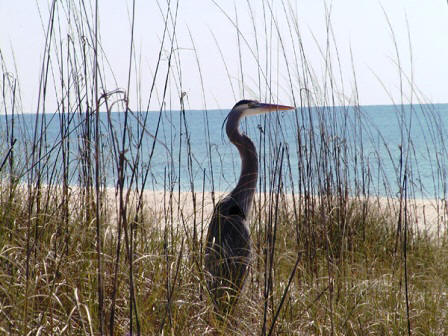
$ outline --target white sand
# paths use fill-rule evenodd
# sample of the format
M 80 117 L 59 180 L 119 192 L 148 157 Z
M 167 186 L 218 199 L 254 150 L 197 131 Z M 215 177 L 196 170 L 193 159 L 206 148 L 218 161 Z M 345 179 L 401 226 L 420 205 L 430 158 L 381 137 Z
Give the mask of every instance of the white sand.
M 408 218 L 408 227 L 421 233 L 426 233 L 434 237 L 440 236 L 442 234 L 446 231 L 448 223 L 448 203 L 446 200 L 426 199 L 409 199 L 406 204 L 404 199 L 401 204 L 403 225 L 404 225 L 404 218 Z M 383 210 L 389 211 L 393 214 L 395 219 L 393 222 L 398 223 L 398 221 L 400 210 L 400 202 L 398 199 L 388 200 L 382 197 L 379 201 Z
M 214 197 L 211 192 L 202 193 L 202 192 L 195 193 L 195 203 L 191 192 L 175 192 L 153 191 L 145 190 L 143 194 L 144 209 L 148 215 L 157 216 L 161 224 L 168 223 L 177 226 L 191 226 L 194 222 L 198 223 L 202 222 L 207 225 L 213 210 L 213 196 L 216 203 L 227 194 L 215 191 Z M 424 199 L 409 199 L 405 208 L 404 200 L 401 206 L 402 210 L 403 226 L 405 216 L 408 220 L 407 224 L 409 229 L 422 233 L 426 233 L 434 237 L 439 237 L 445 233 L 448 225 L 448 200 Z M 391 214 L 390 225 L 397 225 L 400 211 L 400 201 L 396 199 L 390 199 L 383 197 L 371 197 L 368 204 L 382 212 Z M 111 228 L 116 227 L 118 220 L 118 210 L 119 198 L 115 193 L 115 188 L 106 188 L 106 195 L 107 207 L 112 210 L 106 212 L 108 222 Z M 261 197 L 261 207 L 269 207 L 276 203 L 276 195 L 257 193 L 255 197 L 255 206 L 259 207 Z M 292 211 L 294 203 L 292 195 L 280 195 L 280 201 Z M 137 193 L 131 191 L 128 203 L 128 209 L 135 209 L 137 198 Z M 70 187 L 71 199 L 76 199 L 80 191 L 75 187 Z M 52 193 L 62 194 L 62 189 L 53 187 Z M 22 184 L 18 189 L 27 194 L 26 185 Z M 296 206 L 300 199 L 296 194 Z M 77 206 L 75 201 L 72 206 Z M 165 218 L 164 214 L 169 216 Z
M 172 214 L 173 224 L 178 225 L 191 225 L 195 218 L 197 223 L 204 219 L 204 222 L 208 222 L 213 210 L 213 206 L 212 193 L 208 192 L 204 193 L 195 193 L 195 202 L 193 202 L 193 196 L 191 192 L 173 192 L 170 196 L 170 192 L 156 191 L 144 191 L 144 209 L 152 214 L 159 214 L 162 218 L 164 213 Z M 448 224 L 448 202 L 443 200 L 425 199 L 410 199 L 407 203 L 406 210 L 404 200 L 402 203 L 402 210 L 403 226 L 405 215 L 409 229 L 434 236 L 439 236 L 444 233 Z M 381 197 L 376 198 L 374 197 L 369 200 L 369 206 L 374 207 L 380 211 L 384 211 L 391 214 L 390 223 L 395 226 L 398 222 L 398 215 L 400 211 L 400 201 L 397 199 L 389 199 Z M 275 204 L 276 200 L 275 195 L 266 195 L 259 193 L 256 196 L 256 206 L 258 206 L 259 199 L 261 196 L 262 207 L 271 204 Z M 279 201 L 284 201 L 291 210 L 293 206 L 293 200 L 292 195 L 286 195 Z M 214 194 L 215 203 L 224 197 L 226 193 L 219 192 Z M 114 191 L 109 189 L 109 198 L 114 199 Z M 135 203 L 135 197 L 131 196 L 130 201 L 131 208 Z M 295 203 L 299 202 L 297 195 Z

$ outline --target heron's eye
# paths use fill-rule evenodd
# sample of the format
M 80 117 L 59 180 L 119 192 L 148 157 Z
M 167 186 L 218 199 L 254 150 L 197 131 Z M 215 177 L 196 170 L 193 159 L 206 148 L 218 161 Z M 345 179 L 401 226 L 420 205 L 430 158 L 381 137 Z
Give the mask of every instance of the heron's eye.
M 257 103 L 255 102 L 249 102 L 248 104 L 249 108 L 255 108 L 257 105 Z

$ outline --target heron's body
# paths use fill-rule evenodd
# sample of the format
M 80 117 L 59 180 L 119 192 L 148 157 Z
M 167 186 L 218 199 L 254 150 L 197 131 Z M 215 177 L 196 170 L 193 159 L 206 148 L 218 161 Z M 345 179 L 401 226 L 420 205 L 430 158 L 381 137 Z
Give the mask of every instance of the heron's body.
M 254 143 L 245 135 L 240 133 L 238 128 L 240 119 L 247 115 L 264 113 L 279 109 L 284 110 L 293 108 L 288 106 L 264 104 L 253 101 L 242 100 L 236 104 L 227 117 L 226 132 L 231 142 L 237 147 L 242 161 L 240 178 L 235 188 L 223 199 L 216 206 L 208 230 L 205 254 L 205 266 L 208 272 L 207 283 L 211 294 L 217 308 L 225 314 L 232 307 L 244 285 L 251 257 L 251 249 L 249 229 L 247 220 L 250 212 L 256 187 L 258 175 L 258 160 Z
M 206 268 L 210 274 L 208 281 L 208 286 L 217 307 L 222 311 L 227 311 L 233 304 L 243 286 L 251 256 L 250 238 L 249 231 L 246 220 L 241 210 L 233 199 L 228 196 L 218 203 L 215 209 L 209 229 L 206 248 L 205 263 Z

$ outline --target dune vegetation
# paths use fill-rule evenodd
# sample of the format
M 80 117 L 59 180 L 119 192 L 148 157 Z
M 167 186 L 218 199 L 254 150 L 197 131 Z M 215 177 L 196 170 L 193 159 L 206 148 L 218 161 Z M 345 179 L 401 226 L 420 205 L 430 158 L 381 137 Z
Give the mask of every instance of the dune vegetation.
M 160 8 L 165 25 L 160 33 L 161 39 L 150 92 L 128 93 L 139 80 L 135 49 L 130 43 L 129 81 L 107 89 L 105 79 L 113 73 L 97 30 L 99 16 L 94 1 L 51 1 L 49 19 L 45 23 L 46 43 L 42 48 L 42 65 L 37 106 L 31 120 L 20 104 L 20 80 L 11 66 L 1 57 L 2 80 L 0 84 L 2 111 L 0 157 L 0 331 L 3 335 L 404 335 L 446 335 L 448 331 L 448 259 L 446 234 L 447 216 L 446 190 L 448 159 L 447 132 L 440 120 L 439 110 L 424 99 L 404 74 L 400 78 L 411 89 L 412 102 L 404 92 L 394 115 L 400 122 L 400 148 L 391 148 L 381 140 L 381 130 L 373 129 L 357 100 L 356 92 L 351 99 L 337 97 L 341 84 L 337 66 L 329 55 L 339 53 L 332 41 L 330 21 L 328 43 L 321 56 L 329 71 L 320 79 L 307 62 L 307 46 L 301 43 L 301 30 L 293 15 L 284 7 L 290 34 L 282 37 L 276 29 L 277 18 L 266 7 L 265 18 L 271 25 L 271 32 L 259 32 L 258 38 L 268 49 L 273 39 L 281 52 L 277 56 L 280 63 L 288 50 L 288 80 L 285 84 L 296 110 L 287 115 L 259 117 L 259 138 L 254 140 L 259 153 L 260 180 L 249 224 L 254 255 L 244 289 L 232 314 L 223 318 L 216 315 L 204 281 L 203 256 L 205 235 L 213 206 L 223 195 L 224 190 L 215 190 L 213 181 L 221 176 L 234 177 L 216 162 L 230 158 L 216 151 L 209 132 L 221 132 L 221 125 L 209 125 L 208 118 L 212 112 L 205 109 L 198 114 L 205 124 L 203 146 L 207 160 L 199 161 L 191 141 L 191 125 L 196 121 L 185 113 L 184 97 L 176 32 L 177 9 L 175 0 Z M 410 136 L 411 115 L 417 111 L 425 127 L 425 137 L 437 156 L 436 165 L 421 167 Z M 276 73 L 275 61 L 261 62 L 258 76 L 261 99 L 276 101 L 273 79 L 267 81 L 266 73 Z M 430 174 L 436 190 L 423 201 L 417 199 L 423 191 L 420 174 Z M 384 171 L 386 162 L 379 160 L 379 151 L 387 152 L 393 168 L 393 182 Z M 294 143 L 284 143 L 282 126 L 287 123 L 295 133 Z M 46 107 L 47 95 L 56 96 L 58 104 L 54 111 Z M 264 60 L 271 57 L 258 45 L 253 54 Z M 150 103 L 160 102 L 159 111 L 151 112 L 146 107 L 145 98 Z M 157 112 L 157 123 L 149 125 L 149 114 Z M 200 76 L 200 50 L 194 50 Z M 163 131 L 171 137 L 171 144 L 160 138 Z M 181 175 L 189 182 L 187 188 L 179 182 Z M 241 32 L 243 42 L 252 39 Z M 167 92 L 175 83 L 178 91 Z M 176 96 L 174 105 L 165 103 Z M 139 103 L 129 101 L 136 95 Z M 155 180 L 162 188 L 153 188 Z M 139 112 L 130 109 L 137 104 Z

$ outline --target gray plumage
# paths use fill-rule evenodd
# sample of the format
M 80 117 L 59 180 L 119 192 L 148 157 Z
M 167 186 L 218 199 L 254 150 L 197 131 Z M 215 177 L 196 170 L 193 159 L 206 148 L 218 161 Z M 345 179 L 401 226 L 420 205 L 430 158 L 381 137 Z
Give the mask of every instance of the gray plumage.
M 241 172 L 239 180 L 235 188 L 223 199 L 217 203 L 209 225 L 205 250 L 205 267 L 207 271 L 207 284 L 212 298 L 218 311 L 222 313 L 227 314 L 236 302 L 244 284 L 251 258 L 251 248 L 249 227 L 247 221 L 251 208 L 258 178 L 258 160 L 255 147 L 251 139 L 238 130 L 240 120 L 247 115 L 259 114 L 277 110 L 294 109 L 288 106 L 265 104 L 256 101 L 242 100 L 236 104 L 227 116 L 226 131 L 228 138 L 238 149 L 241 159 Z

